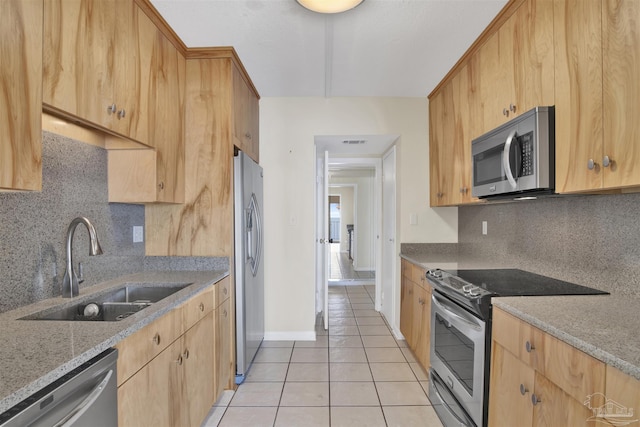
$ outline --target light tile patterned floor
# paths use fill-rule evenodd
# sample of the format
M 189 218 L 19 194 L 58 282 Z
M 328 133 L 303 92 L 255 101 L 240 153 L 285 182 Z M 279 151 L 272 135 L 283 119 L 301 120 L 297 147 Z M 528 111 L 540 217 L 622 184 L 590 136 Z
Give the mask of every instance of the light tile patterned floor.
M 317 341 L 264 342 L 244 382 L 236 392 L 228 391 L 212 410 L 203 427 L 285 426 L 298 427 L 416 426 L 442 426 L 427 397 L 427 376 L 403 341 L 396 341 L 381 315 L 373 309 L 374 286 L 355 285 L 351 286 L 329 286 L 329 331 L 317 327 Z
M 347 252 L 340 252 L 340 243 L 332 243 L 330 247 L 329 274 L 329 280 L 338 282 L 347 281 L 370 281 L 375 279 L 375 271 L 356 271 L 353 266 L 353 261 L 349 259 Z M 342 285 L 346 283 L 338 283 Z

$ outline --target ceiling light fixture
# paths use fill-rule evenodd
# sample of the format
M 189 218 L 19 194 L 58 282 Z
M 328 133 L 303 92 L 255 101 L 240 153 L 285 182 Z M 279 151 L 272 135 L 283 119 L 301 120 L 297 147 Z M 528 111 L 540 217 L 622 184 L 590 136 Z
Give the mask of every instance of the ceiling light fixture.
M 340 13 L 354 8 L 363 2 L 365 0 L 296 0 L 299 4 L 308 9 L 315 12 L 329 14 Z

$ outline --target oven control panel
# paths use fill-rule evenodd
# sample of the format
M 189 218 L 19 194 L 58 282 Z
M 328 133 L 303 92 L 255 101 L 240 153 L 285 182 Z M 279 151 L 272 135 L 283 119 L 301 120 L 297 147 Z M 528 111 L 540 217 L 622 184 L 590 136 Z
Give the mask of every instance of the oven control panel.
M 446 288 L 464 296 L 469 299 L 476 299 L 488 295 L 492 295 L 492 293 L 486 289 L 468 282 L 446 271 L 438 269 L 431 270 L 427 270 L 426 277 L 433 284 L 438 287 Z

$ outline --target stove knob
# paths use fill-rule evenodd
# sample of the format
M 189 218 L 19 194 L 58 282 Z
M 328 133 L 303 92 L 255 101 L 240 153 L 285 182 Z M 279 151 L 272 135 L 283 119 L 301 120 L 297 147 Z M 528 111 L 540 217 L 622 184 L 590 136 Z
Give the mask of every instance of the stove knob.
M 427 276 L 431 276 L 435 278 L 442 278 L 442 271 L 439 269 L 434 269 L 432 270 L 428 270 L 426 274 Z

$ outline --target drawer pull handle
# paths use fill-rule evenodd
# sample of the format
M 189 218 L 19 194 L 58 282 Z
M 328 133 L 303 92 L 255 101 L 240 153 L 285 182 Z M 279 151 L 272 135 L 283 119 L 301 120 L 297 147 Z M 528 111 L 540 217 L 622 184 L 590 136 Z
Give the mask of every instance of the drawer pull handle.
M 183 357 L 185 360 L 189 358 L 189 354 L 190 354 L 188 349 L 185 349 L 185 352 L 183 353 Z
M 541 401 L 538 395 L 537 397 L 536 394 L 532 394 L 531 401 L 532 399 L 532 403 L 534 406 L 541 402 Z
M 523 394 L 523 396 L 530 391 L 523 385 L 525 384 L 520 384 L 520 392 L 522 396 Z
M 224 289 L 223 287 L 223 291 L 224 295 L 227 295 L 228 291 L 229 290 L 225 287 Z
M 200 311 L 203 312 L 204 310 L 204 304 L 201 302 L 199 306 Z
M 180 367 L 183 363 L 183 358 L 181 354 L 176 360 L 176 362 Z
M 125 117 L 126 113 L 127 112 L 123 109 L 122 109 L 118 111 L 117 114 L 118 119 L 121 119 Z
M 160 335 L 157 333 L 156 333 L 153 338 L 152 341 L 157 345 L 159 345 L 161 341 Z
M 526 341 L 525 348 L 528 353 L 531 353 L 532 350 L 535 350 L 535 347 L 529 342 L 531 341 Z
M 116 113 L 117 109 L 116 104 L 113 104 L 107 107 L 107 109 L 108 113 L 111 114 Z

